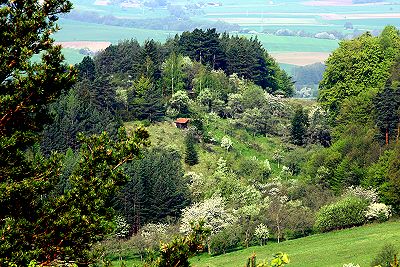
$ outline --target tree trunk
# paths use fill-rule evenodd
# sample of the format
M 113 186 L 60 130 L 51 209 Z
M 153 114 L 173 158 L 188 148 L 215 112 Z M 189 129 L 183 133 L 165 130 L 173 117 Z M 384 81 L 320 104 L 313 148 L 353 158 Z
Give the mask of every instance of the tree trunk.
M 389 131 L 387 126 L 386 131 L 385 142 L 387 146 L 389 143 Z

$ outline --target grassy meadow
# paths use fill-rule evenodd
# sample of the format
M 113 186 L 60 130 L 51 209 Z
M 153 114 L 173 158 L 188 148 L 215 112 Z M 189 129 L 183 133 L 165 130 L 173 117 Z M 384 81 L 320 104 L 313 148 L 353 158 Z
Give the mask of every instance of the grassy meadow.
M 270 257 L 275 253 L 282 252 L 289 254 L 290 262 L 287 266 L 294 267 L 339 267 L 347 263 L 354 263 L 358 264 L 362 267 L 367 267 L 385 244 L 390 243 L 395 245 L 399 250 L 400 238 L 400 221 L 393 221 L 380 224 L 373 224 L 321 234 L 314 235 L 302 238 L 275 243 L 271 242 L 264 246 L 255 246 L 221 255 L 215 256 L 211 256 L 206 253 L 201 254 L 191 259 L 191 263 L 193 267 L 237 267 L 244 266 L 248 257 L 255 253 L 259 262 Z M 130 253 L 123 253 L 130 256 L 123 258 L 127 267 L 141 266 L 141 262 L 133 249 Z M 121 262 L 116 255 L 113 259 L 113 266 L 121 266 Z
M 283 252 L 288 253 L 291 261 L 287 266 L 296 267 L 337 267 L 350 262 L 358 264 L 362 267 L 369 266 L 371 261 L 380 250 L 384 244 L 391 243 L 397 246 L 400 242 L 400 222 L 397 221 L 380 224 L 372 224 L 361 227 L 354 228 L 314 235 L 303 238 L 276 243 L 270 243 L 265 246 L 250 247 L 250 248 L 218 256 L 212 257 L 206 254 L 195 257 L 191 261 L 194 267 L 231 267 L 244 266 L 246 259 L 254 252 L 259 260 L 267 258 L 277 252 Z

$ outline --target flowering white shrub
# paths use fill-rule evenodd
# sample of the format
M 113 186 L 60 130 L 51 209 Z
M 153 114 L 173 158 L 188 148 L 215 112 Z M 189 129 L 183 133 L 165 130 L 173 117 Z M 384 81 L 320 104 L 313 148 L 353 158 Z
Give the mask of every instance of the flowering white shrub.
M 116 227 L 115 230 L 115 235 L 119 238 L 125 238 L 129 236 L 129 232 L 130 226 L 127 222 L 124 216 L 118 215 L 115 218 Z
M 219 196 L 214 195 L 214 196 L 199 203 L 195 203 L 187 208 L 183 209 L 182 215 L 182 219 L 180 228 L 180 232 L 187 234 L 187 233 L 191 231 L 191 227 L 190 223 L 195 222 L 204 221 L 206 227 L 210 229 L 212 234 L 217 233 L 226 227 L 234 222 L 234 217 L 225 208 L 225 204 L 223 198 Z
M 272 169 L 270 163 L 268 159 L 267 158 L 264 162 L 265 170 L 269 173 L 273 172 L 272 171 Z
M 195 199 L 199 199 L 202 196 L 204 188 L 206 183 L 203 174 L 199 173 L 200 174 L 193 172 L 189 172 L 185 174 L 184 179 L 188 182 L 190 191 L 192 192 L 192 194 Z
M 360 265 L 351 263 L 347 263 L 349 264 L 343 264 L 343 267 L 360 267 Z
M 254 236 L 260 240 L 261 245 L 264 245 L 269 237 L 269 230 L 267 226 L 262 223 L 256 227 L 254 234 Z
M 155 223 L 157 224 L 151 223 L 145 225 L 141 228 L 140 235 L 143 237 L 148 237 L 156 235 L 158 236 L 162 236 L 167 234 L 168 228 L 169 227 L 168 224 L 160 223 Z
M 368 208 L 365 215 L 367 220 L 372 221 L 377 220 L 383 222 L 381 221 L 385 221 L 389 219 L 391 215 L 391 208 L 383 203 L 371 203 L 368 207 Z
M 346 196 L 352 196 L 361 198 L 367 200 L 371 203 L 376 203 L 378 200 L 378 194 L 377 190 L 372 188 L 368 189 L 364 188 L 360 186 L 354 187 L 355 186 L 351 186 L 347 188 L 343 195 Z
M 228 151 L 232 148 L 233 144 L 229 136 L 224 136 L 221 140 L 221 147 L 227 150 Z

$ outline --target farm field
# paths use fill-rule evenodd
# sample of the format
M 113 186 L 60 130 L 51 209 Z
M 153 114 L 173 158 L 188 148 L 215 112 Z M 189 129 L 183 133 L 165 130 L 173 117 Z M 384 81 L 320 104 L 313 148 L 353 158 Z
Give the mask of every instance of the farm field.
M 60 22 L 61 31 L 55 34 L 55 40 L 64 46 L 64 48 L 68 48 L 64 53 L 68 63 L 74 64 L 80 62 L 84 55 L 79 53 L 79 49 L 87 48 L 95 52 L 101 49 L 105 49 L 109 44 L 128 39 L 136 39 L 140 42 L 144 42 L 147 39 L 152 39 L 163 42 L 169 38 L 174 36 L 179 32 L 170 31 L 149 30 L 96 24 L 92 23 L 74 21 L 67 19 L 62 19 Z M 338 47 L 338 40 L 317 39 L 308 37 L 286 36 L 278 36 L 267 34 L 261 34 L 257 35 L 251 34 L 243 34 L 247 38 L 256 37 L 260 40 L 266 49 L 276 57 L 278 62 L 294 65 L 299 65 L 310 64 L 323 61 L 328 53 Z M 321 60 L 321 51 L 324 55 Z M 297 52 L 294 54 L 287 53 L 289 52 Z M 280 60 L 283 56 L 286 60 Z M 315 54 L 308 52 L 315 52 Z
M 338 40 L 322 39 L 313 38 L 314 34 L 324 32 L 337 33 L 341 36 L 352 35 L 357 32 L 380 30 L 386 25 L 391 24 L 400 27 L 400 0 L 391 0 L 369 4 L 352 4 L 351 0 L 314 1 L 302 0 L 250 0 L 246 1 L 222 0 L 205 4 L 191 9 L 196 2 L 184 0 L 170 2 L 170 7 L 153 7 L 145 6 L 143 1 L 122 1 L 112 5 L 110 1 L 73 0 L 75 14 L 87 14 L 135 21 L 162 18 L 173 16 L 173 9 L 185 10 L 189 19 L 199 23 L 212 23 L 225 22 L 238 25 L 244 31 L 252 34 L 243 34 L 247 37 L 257 36 L 267 50 L 275 56 L 278 62 L 282 64 L 301 65 L 324 61 L 329 53 L 338 47 Z M 66 17 L 59 22 L 63 30 L 55 35 L 56 40 L 60 42 L 92 42 L 92 44 L 86 43 L 73 47 L 67 45 L 63 46 L 71 49 L 66 52 L 67 61 L 73 63 L 84 56 L 79 54 L 79 49 L 87 47 L 93 51 L 97 51 L 99 46 L 98 42 L 116 43 L 121 40 L 134 38 L 141 42 L 151 38 L 161 42 L 181 31 L 152 30 L 141 28 L 132 28 L 124 26 L 114 26 L 86 22 Z M 294 34 L 301 31 L 310 37 L 288 36 L 279 36 L 274 33 L 279 30 L 286 30 Z M 344 27 L 345 23 L 352 25 L 350 29 Z M 230 34 L 239 34 L 239 32 L 234 32 Z

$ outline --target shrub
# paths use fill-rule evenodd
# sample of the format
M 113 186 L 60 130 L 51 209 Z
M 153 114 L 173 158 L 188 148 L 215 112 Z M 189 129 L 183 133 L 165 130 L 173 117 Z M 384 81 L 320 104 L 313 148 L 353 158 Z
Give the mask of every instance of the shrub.
M 368 207 L 368 208 L 366 212 L 366 219 L 369 221 L 374 221 L 383 222 L 388 220 L 391 215 L 391 208 L 383 203 L 371 203 Z
M 391 262 L 393 261 L 394 257 L 394 256 L 397 252 L 397 251 L 396 247 L 392 244 L 385 244 L 381 249 L 380 251 L 372 261 L 371 263 L 371 267 L 372 266 L 391 267 Z
M 366 200 L 370 202 L 370 203 L 374 203 L 378 201 L 378 194 L 377 190 L 372 188 L 368 189 L 364 188 L 360 186 L 354 187 L 355 186 L 351 186 L 347 188 L 344 193 L 343 196 L 349 196 L 358 197 Z
M 240 241 L 240 234 L 238 230 L 241 230 L 231 226 L 223 230 L 210 237 L 210 251 L 212 255 L 224 254 L 229 250 L 236 248 L 239 245 Z
M 228 136 L 224 136 L 221 140 L 221 147 L 227 150 L 228 151 L 232 148 L 233 144 L 233 142 L 232 142 L 230 137 Z
M 346 198 L 342 199 L 335 203 L 322 207 L 318 212 L 316 216 L 316 221 L 314 226 L 316 230 L 323 232 L 355 226 L 362 225 L 365 221 L 365 212 L 368 206 L 368 202 L 359 198 L 351 197 Z
M 269 236 L 269 230 L 267 226 L 262 223 L 258 225 L 255 230 L 254 235 L 256 237 L 259 239 L 261 245 L 265 245 Z

